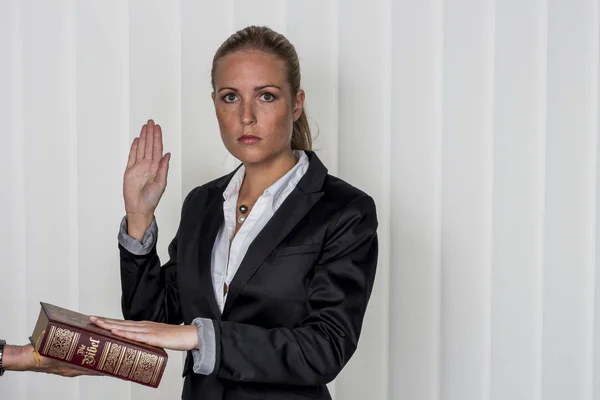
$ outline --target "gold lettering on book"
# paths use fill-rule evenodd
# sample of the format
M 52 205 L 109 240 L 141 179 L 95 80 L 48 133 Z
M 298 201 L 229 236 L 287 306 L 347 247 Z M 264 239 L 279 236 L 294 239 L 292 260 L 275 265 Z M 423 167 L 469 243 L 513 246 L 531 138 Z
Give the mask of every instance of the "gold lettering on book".
M 48 355 L 63 360 L 65 359 L 70 349 L 73 340 L 76 332 L 63 328 L 57 327 L 51 343 L 49 348 Z
M 77 351 L 77 354 L 82 355 L 83 359 L 80 365 L 85 365 L 94 366 L 96 363 L 95 357 L 97 353 L 100 341 L 99 339 L 93 339 L 93 337 L 89 337 L 90 345 L 88 346 L 82 344 Z

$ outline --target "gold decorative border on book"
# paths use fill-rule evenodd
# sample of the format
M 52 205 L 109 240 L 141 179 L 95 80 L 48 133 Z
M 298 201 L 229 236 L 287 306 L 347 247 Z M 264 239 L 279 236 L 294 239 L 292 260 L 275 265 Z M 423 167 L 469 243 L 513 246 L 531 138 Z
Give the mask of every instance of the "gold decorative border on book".
M 130 374 L 129 375 L 129 379 L 133 379 L 132 378 L 137 368 L 138 363 L 142 352 L 138 350 L 135 361 Z
M 118 361 L 114 370 L 114 373 L 117 374 L 120 368 L 124 357 L 127 349 L 127 347 L 123 346 L 123 350 L 122 350 Z
M 77 332 L 74 335 L 69 351 L 67 354 L 66 360 L 69 361 L 71 361 L 76 349 L 78 343 L 81 336 L 81 333 Z
M 46 342 L 44 346 L 44 350 L 42 350 L 42 353 L 47 354 L 48 354 L 48 349 L 50 348 L 50 344 L 52 341 L 52 336 L 54 336 L 54 330 L 57 328 L 53 325 L 51 326 L 50 327 L 50 331 L 46 337 Z
M 133 380 L 147 384 L 151 381 L 153 375 L 159 358 L 157 355 L 147 352 L 142 352 L 142 353 L 132 378 Z
M 67 356 L 72 345 L 73 340 L 75 335 L 74 331 L 61 327 L 57 327 L 52 341 L 51 342 L 47 355 L 53 357 L 57 358 L 61 360 L 65 360 Z
M 99 360 L 98 367 L 99 370 L 102 370 L 103 368 L 107 357 L 112 343 L 107 341 L 103 349 L 101 356 Z
M 49 335 L 48 333 L 44 348 L 42 353 L 45 354 L 47 354 L 50 347 L 50 345 L 54 336 L 56 328 L 54 325 L 51 325 Z
M 103 370 L 111 373 L 115 373 L 116 369 L 115 368 L 121 354 L 121 352 L 124 348 L 124 346 L 115 343 L 111 343 L 111 347 L 108 354 L 107 358 L 103 367 Z
M 161 370 L 162 365 L 164 361 L 164 357 L 159 357 L 158 363 L 155 368 L 155 370 L 152 377 L 151 384 L 154 385 L 155 385 L 158 378 L 159 374 Z
M 128 348 L 123 352 L 124 356 L 123 361 L 119 370 L 118 371 L 118 375 L 127 378 L 131 371 L 137 355 L 139 351 L 131 348 Z

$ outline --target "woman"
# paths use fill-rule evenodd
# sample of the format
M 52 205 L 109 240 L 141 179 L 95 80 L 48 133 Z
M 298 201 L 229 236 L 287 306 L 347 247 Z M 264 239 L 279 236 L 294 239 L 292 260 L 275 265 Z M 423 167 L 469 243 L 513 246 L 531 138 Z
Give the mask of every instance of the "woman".
M 183 399 L 331 399 L 325 384 L 333 380 L 354 353 L 375 276 L 377 256 L 377 222 L 374 202 L 367 194 L 330 174 L 311 150 L 311 137 L 303 106 L 305 95 L 300 88 L 300 73 L 297 52 L 285 37 L 265 27 L 251 27 L 236 32 L 217 50 L 212 67 L 213 100 L 223 142 L 229 152 L 243 163 L 234 172 L 194 189 L 184 201 L 179 229 L 169 248 L 170 260 L 161 268 L 156 249 L 157 229 L 153 214 L 166 187 L 170 154 L 163 155 L 161 128 L 150 119 L 132 145 L 124 180 L 125 217 L 119 235 L 124 321 L 92 316 L 92 322 L 121 336 L 169 349 L 189 351 L 184 370 Z

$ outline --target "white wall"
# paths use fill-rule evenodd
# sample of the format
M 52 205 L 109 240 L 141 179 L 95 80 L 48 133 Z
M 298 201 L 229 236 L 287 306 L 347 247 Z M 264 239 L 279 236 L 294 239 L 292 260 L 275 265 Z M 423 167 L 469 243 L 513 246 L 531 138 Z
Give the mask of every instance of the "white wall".
M 332 387 L 338 400 L 370 399 L 451 400 L 600 400 L 600 296 L 596 296 L 599 206 L 598 185 L 599 46 L 600 0 L 343 0 L 233 0 L 206 2 L 187 0 L 76 1 L 0 0 L 0 334 L 11 343 L 25 343 L 43 300 L 91 313 L 120 317 L 120 290 L 116 233 L 123 210 L 121 195 L 122 174 L 130 141 L 150 116 L 163 126 L 166 149 L 173 153 L 169 185 L 158 211 L 161 256 L 175 231 L 182 199 L 191 188 L 230 170 L 235 163 L 222 146 L 210 98 L 210 61 L 218 45 L 234 30 L 250 24 L 266 24 L 287 35 L 300 53 L 309 116 L 319 135 L 314 145 L 331 172 L 373 194 L 378 204 L 381 249 L 378 275 L 359 349 Z M 64 379 L 40 374 L 6 374 L 0 381 L 0 398 L 20 400 L 44 398 L 81 399 L 168 399 L 180 396 L 181 356 L 173 351 L 161 388 L 155 390 L 109 378 Z

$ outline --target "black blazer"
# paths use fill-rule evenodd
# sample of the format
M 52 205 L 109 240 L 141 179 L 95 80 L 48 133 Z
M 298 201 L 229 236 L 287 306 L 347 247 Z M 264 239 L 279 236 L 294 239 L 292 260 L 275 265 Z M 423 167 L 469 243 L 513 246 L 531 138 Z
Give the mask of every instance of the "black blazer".
M 161 268 L 155 248 L 146 256 L 136 256 L 121 247 L 122 310 L 126 319 L 190 324 L 195 317 L 211 318 L 214 322 L 217 356 L 213 375 L 200 375 L 192 371 L 193 360 L 189 351 L 183 373 L 185 379 L 182 398 L 186 400 L 315 399 L 331 399 L 325 384 L 333 380 L 355 351 L 375 276 L 378 250 L 376 209 L 373 199 L 363 192 L 338 178 L 331 176 L 314 152 L 307 152 L 310 162 L 307 172 L 250 246 L 230 286 L 223 313 L 218 310 L 211 279 L 211 254 L 217 233 L 223 221 L 223 193 L 233 173 L 192 190 L 184 202 L 178 232 L 169 247 L 170 260 Z

